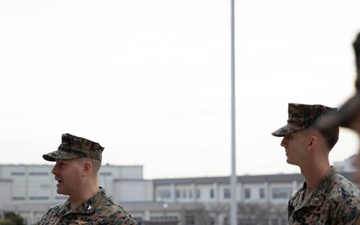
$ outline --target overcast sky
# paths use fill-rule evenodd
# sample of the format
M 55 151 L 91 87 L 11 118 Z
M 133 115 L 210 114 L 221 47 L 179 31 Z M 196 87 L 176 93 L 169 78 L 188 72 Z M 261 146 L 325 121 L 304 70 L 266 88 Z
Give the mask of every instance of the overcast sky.
M 1 164 L 49 164 L 42 159 L 42 154 L 55 150 L 61 142 L 61 133 L 69 133 L 99 142 L 104 147 L 103 162 L 115 165 L 143 165 L 145 179 L 186 177 L 227 176 L 231 174 L 231 115 L 230 0 L 132 0 L 78 1 L 74 0 L 50 1 L 20 1 L 0 1 L 0 138 Z M 236 126 L 237 174 L 266 174 L 299 172 L 299 168 L 287 164 L 284 150 L 280 145 L 281 138 L 275 138 L 269 133 L 286 124 L 288 103 L 323 104 L 332 107 L 338 107 L 354 93 L 355 66 L 352 43 L 360 29 L 360 0 L 239 0 L 235 2 L 236 88 Z M 357 151 L 358 139 L 351 131 L 342 129 L 338 144 L 331 153 L 331 162 L 345 160 Z

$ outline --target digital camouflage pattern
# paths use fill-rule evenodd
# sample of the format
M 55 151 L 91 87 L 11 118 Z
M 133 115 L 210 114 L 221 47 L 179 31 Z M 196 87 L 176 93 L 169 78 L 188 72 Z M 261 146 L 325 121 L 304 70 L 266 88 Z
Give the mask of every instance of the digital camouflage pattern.
M 281 137 L 287 134 L 292 133 L 311 126 L 318 120 L 324 116 L 324 115 L 328 115 L 337 111 L 337 109 L 321 105 L 310 105 L 302 104 L 288 103 L 288 117 L 287 124 L 272 133 L 273 136 Z
M 136 225 L 136 222 L 131 215 L 127 212 L 116 202 L 111 198 L 106 196 L 105 190 L 102 187 L 99 192 L 94 196 L 86 202 L 71 211 L 70 207 L 70 203 L 69 198 L 65 203 L 57 205 L 49 209 L 47 213 L 43 216 L 41 220 L 38 224 L 41 225 L 97 225 L 113 224 L 116 225 Z
M 57 150 L 43 155 L 43 158 L 48 161 L 54 161 L 58 159 L 70 159 L 82 157 L 90 158 L 95 159 L 101 161 L 102 159 L 102 152 L 104 149 L 100 144 L 84 138 L 75 136 L 68 133 L 62 135 L 62 141 Z
M 315 190 L 307 196 L 305 196 L 306 188 L 306 183 L 290 197 L 288 205 L 288 215 L 289 225 L 316 225 L 314 224 L 323 225 L 355 225 L 360 216 L 360 189 L 344 177 L 337 173 L 335 169 L 332 167 Z

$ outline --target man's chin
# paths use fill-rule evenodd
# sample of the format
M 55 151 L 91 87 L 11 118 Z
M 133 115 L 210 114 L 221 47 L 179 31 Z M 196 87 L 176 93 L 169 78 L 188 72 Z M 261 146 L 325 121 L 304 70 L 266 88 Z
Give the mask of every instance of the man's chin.
M 57 188 L 57 192 L 58 194 L 67 195 L 67 194 L 64 190 L 58 189 Z
M 291 165 L 297 165 L 289 159 L 287 159 L 286 162 Z

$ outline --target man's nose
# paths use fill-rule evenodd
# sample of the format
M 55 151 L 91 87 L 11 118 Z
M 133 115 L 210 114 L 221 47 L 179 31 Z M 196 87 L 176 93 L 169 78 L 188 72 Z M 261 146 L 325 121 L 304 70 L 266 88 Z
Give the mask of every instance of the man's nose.
M 280 144 L 282 147 L 286 147 L 287 146 L 287 142 L 285 138 L 286 137 L 284 137 L 281 142 Z
M 51 172 L 52 174 L 56 174 L 57 172 L 57 166 L 55 165 L 52 170 Z

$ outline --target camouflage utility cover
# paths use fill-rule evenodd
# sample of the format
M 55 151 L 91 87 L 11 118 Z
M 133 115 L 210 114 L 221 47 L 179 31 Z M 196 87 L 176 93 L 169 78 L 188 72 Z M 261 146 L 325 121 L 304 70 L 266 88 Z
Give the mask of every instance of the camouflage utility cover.
M 288 215 L 289 225 L 308 225 L 312 224 L 331 225 L 355 225 L 360 216 L 360 192 L 359 188 L 338 173 L 332 166 L 329 171 L 318 186 L 312 193 L 305 197 L 306 187 L 306 183 L 290 197 L 288 208 Z
M 326 106 L 315 104 L 317 105 L 308 105 L 304 104 L 288 103 L 288 117 L 287 124 L 272 133 L 273 136 L 281 137 L 286 135 L 306 128 L 311 126 L 321 118 L 325 115 L 337 112 L 337 108 L 331 108 Z
M 78 224 L 87 225 L 103 225 L 107 224 L 122 225 L 136 225 L 136 222 L 131 215 L 127 212 L 117 203 L 111 198 L 106 196 L 105 190 L 103 188 L 94 196 L 86 202 L 71 211 L 70 206 L 70 201 L 69 199 L 64 203 L 55 206 L 49 209 L 47 213 L 43 216 L 41 220 L 38 224 L 41 225 L 74 225 Z
M 92 141 L 84 138 L 75 136 L 68 133 L 62 135 L 62 141 L 57 150 L 43 155 L 43 158 L 48 161 L 54 161 L 58 159 L 70 159 L 82 157 L 95 159 L 101 161 L 102 159 L 102 152 L 104 148 L 98 143 Z

